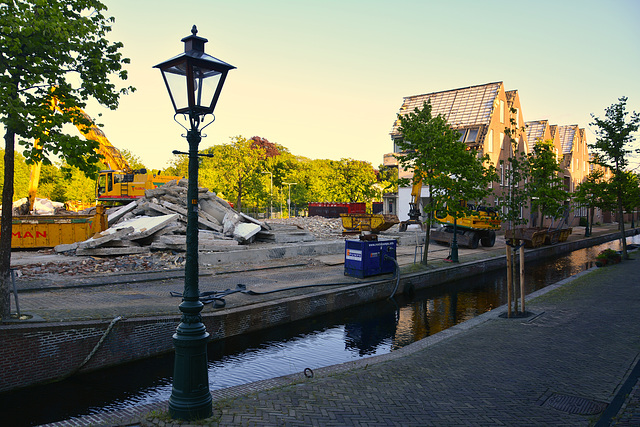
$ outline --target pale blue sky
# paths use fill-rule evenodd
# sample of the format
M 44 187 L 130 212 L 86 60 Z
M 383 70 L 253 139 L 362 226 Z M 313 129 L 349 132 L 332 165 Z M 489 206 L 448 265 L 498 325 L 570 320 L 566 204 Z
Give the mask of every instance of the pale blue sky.
M 216 110 L 216 122 L 206 129 L 201 148 L 229 141 L 232 136 L 260 136 L 289 148 L 293 154 L 316 158 L 369 160 L 377 168 L 384 154 L 393 151 L 389 133 L 403 97 L 503 80 L 506 90 L 518 89 L 525 120 L 548 119 L 553 125 L 577 124 L 587 129 L 588 142 L 594 142 L 593 132 L 589 130 L 590 112 L 603 117 L 605 108 L 622 96 L 629 96 L 629 110 L 640 111 L 640 0 L 439 1 L 311 0 L 234 1 L 204 0 L 103 0 L 116 20 L 110 39 L 124 42 L 124 54 L 131 59 L 129 82 L 139 90 L 123 99 L 119 110 L 112 112 L 90 105 L 87 112 L 94 117 L 101 113 L 106 135 L 115 146 L 129 149 L 151 168 L 163 168 L 172 157 L 171 150 L 187 148 L 182 129 L 174 123 L 171 105 L 156 64 L 183 51 L 180 39 L 190 34 L 191 25 L 197 24 L 200 36 L 207 38 L 206 52 L 238 67 L 231 71 Z

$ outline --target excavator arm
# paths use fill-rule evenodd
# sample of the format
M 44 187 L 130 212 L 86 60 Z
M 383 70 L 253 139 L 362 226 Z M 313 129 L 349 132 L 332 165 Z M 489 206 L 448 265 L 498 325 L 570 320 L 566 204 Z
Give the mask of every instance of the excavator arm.
M 103 131 L 98 128 L 93 122 L 91 118 L 80 108 L 76 107 L 75 110 L 85 117 L 87 121 L 91 122 L 91 126 L 77 125 L 76 126 L 86 139 L 98 142 L 99 144 L 97 151 L 105 160 L 109 169 L 121 171 L 128 174 L 133 173 L 133 170 L 121 153 L 116 147 L 114 147 L 106 137 Z

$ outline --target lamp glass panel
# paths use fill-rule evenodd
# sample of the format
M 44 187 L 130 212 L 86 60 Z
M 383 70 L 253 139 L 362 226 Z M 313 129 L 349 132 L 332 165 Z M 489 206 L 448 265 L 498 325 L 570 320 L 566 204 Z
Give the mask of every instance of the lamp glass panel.
M 222 74 L 219 72 L 206 68 L 195 66 L 193 68 L 194 76 L 195 106 L 204 109 L 209 109 L 213 100 L 215 93 L 220 81 Z
M 184 109 L 188 109 L 187 87 L 185 74 L 184 71 L 181 73 L 171 72 L 174 71 L 179 71 L 177 68 L 173 67 L 162 71 L 169 87 L 170 93 L 176 112 Z

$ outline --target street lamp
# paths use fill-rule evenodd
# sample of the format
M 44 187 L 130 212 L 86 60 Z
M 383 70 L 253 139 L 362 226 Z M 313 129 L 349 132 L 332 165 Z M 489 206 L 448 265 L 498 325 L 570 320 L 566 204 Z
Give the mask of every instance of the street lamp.
M 288 213 L 289 219 L 291 216 L 291 185 L 295 185 L 298 183 L 290 183 L 284 182 L 282 183 L 288 185 L 288 194 L 289 192 L 288 201 Z
M 160 69 L 175 111 L 174 121 L 178 115 L 187 116 L 190 124 L 186 136 L 189 147 L 189 153 L 187 203 L 187 247 L 183 299 L 179 307 L 182 314 L 180 322 L 173 337 L 175 353 L 174 375 L 172 393 L 169 402 L 169 413 L 173 419 L 194 420 L 212 417 L 212 399 L 209 389 L 207 366 L 207 342 L 209 337 L 200 315 L 203 305 L 199 299 L 200 295 L 198 281 L 199 271 L 198 256 L 198 146 L 201 140 L 201 130 L 212 123 L 214 119 L 201 129 L 199 127 L 206 115 L 212 115 L 220 94 L 228 72 L 235 67 L 205 53 L 203 48 L 208 39 L 197 36 L 197 29 L 195 25 L 191 29 L 192 35 L 182 38 L 185 52 L 153 67 Z

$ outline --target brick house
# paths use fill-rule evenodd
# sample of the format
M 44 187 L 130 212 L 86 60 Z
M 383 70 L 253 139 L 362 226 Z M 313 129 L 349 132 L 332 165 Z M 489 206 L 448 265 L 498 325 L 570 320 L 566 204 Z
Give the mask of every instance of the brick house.
M 479 151 L 481 155 L 488 154 L 500 177 L 498 181 L 492 184 L 495 193 L 500 194 L 506 183 L 504 167 L 499 162 L 504 161 L 511 155 L 511 145 L 505 133 L 505 128 L 509 127 L 511 117 L 515 120 L 517 128 L 524 125 L 522 110 L 517 91 L 505 91 L 503 82 L 494 82 L 486 84 L 445 91 L 405 97 L 398 114 L 401 115 L 413 112 L 415 108 L 422 108 L 425 101 L 430 100 L 432 107 L 432 115 L 443 115 L 449 124 L 460 133 L 460 139 Z M 385 194 L 384 199 L 385 212 L 397 214 L 401 221 L 408 219 L 409 202 L 411 198 L 411 188 L 398 188 L 398 193 Z M 383 161 L 386 166 L 398 166 L 399 178 L 412 178 L 412 171 L 403 169 L 391 153 L 384 156 Z M 394 154 L 399 152 L 396 142 L 401 137 L 398 131 L 399 119 L 395 120 L 390 136 L 394 141 Z M 528 152 L 526 132 L 518 137 L 518 151 Z M 485 203 L 490 206 L 496 206 L 496 197 L 491 195 Z M 424 187 L 421 195 L 423 199 L 429 196 L 428 188 Z M 522 213 L 528 216 L 528 211 Z
M 453 128 L 460 131 L 460 139 L 483 154 L 488 154 L 499 175 L 498 181 L 492 184 L 495 196 L 490 196 L 485 202 L 490 206 L 497 206 L 496 197 L 506 188 L 505 169 L 508 157 L 512 155 L 512 146 L 505 133 L 505 128 L 511 127 L 511 118 L 516 128 L 525 127 L 525 132 L 518 132 L 517 151 L 529 153 L 537 140 L 549 140 L 553 142 L 556 154 L 564 171 L 561 175 L 565 188 L 572 193 L 590 172 L 591 168 L 585 131 L 576 125 L 565 126 L 551 125 L 548 120 L 524 121 L 518 90 L 505 91 L 503 82 L 494 82 L 486 84 L 413 96 L 404 97 L 398 115 L 403 115 L 422 107 L 425 101 L 430 100 L 434 116 L 441 114 Z M 384 212 L 396 214 L 402 222 L 408 219 L 409 202 L 411 201 L 411 188 L 398 188 L 398 193 L 384 194 Z M 403 169 L 394 157 L 399 151 L 396 141 L 400 138 L 398 128 L 400 123 L 397 118 L 390 134 L 394 144 L 394 152 L 383 155 L 383 164 L 398 167 L 399 178 L 412 178 L 412 171 Z M 567 200 L 569 215 L 567 219 L 570 226 L 578 225 L 577 217 L 586 215 L 586 210 L 582 207 L 569 205 Z M 531 222 L 531 211 L 523 208 L 521 215 Z M 429 196 L 428 188 L 422 187 L 421 202 Z M 546 219 L 544 225 L 549 225 L 552 219 Z

